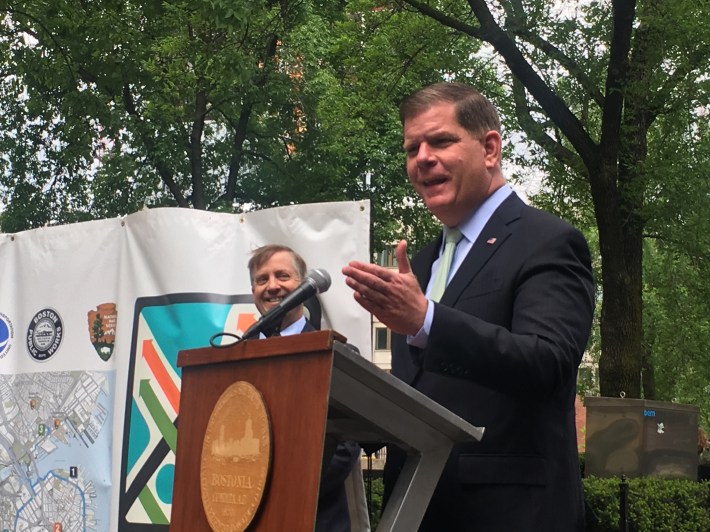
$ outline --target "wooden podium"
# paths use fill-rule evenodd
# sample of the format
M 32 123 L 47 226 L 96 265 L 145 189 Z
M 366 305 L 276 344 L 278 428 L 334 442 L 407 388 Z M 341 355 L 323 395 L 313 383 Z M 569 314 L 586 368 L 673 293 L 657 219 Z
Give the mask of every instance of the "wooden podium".
M 363 443 L 396 443 L 408 450 L 408 460 L 381 518 L 378 531 L 410 532 L 417 529 L 451 449 L 456 442 L 482 438 L 484 429 L 473 426 L 355 353 L 343 343 L 345 339 L 335 331 L 319 331 L 297 335 L 248 341 L 221 348 L 208 347 L 179 352 L 178 364 L 182 369 L 182 384 L 170 531 L 211 531 L 201 496 L 201 461 L 203 444 L 211 415 L 222 394 L 236 382 L 250 383 L 261 393 L 270 418 L 272 448 L 270 473 L 259 511 L 252 520 L 249 530 L 264 532 L 268 531 L 313 532 L 326 433 L 341 440 L 353 440 Z

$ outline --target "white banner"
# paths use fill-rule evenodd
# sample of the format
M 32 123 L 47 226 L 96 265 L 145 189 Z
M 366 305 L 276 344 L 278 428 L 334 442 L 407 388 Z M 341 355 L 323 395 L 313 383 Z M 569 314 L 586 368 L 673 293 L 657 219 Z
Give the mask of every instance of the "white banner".
M 243 332 L 256 318 L 246 263 L 253 248 L 269 243 L 287 244 L 304 257 L 309 268 L 324 268 L 332 277 L 331 289 L 319 296 L 323 319 L 321 326 L 337 330 L 371 360 L 371 318 L 354 301 L 340 271 L 349 260 L 369 261 L 369 202 L 344 202 L 283 207 L 239 215 L 169 208 L 145 210 L 123 218 L 82 223 L 0 235 L 0 530 L 105 531 L 167 530 L 171 508 L 180 383 L 177 354 L 180 350 L 206 346 L 214 332 Z

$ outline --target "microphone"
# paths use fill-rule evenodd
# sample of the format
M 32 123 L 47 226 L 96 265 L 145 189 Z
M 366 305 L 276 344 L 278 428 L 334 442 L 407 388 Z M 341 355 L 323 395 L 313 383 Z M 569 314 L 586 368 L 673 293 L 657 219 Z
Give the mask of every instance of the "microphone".
M 315 294 L 327 291 L 331 283 L 330 275 L 324 269 L 315 269 L 308 272 L 304 281 L 294 290 L 289 294 L 277 305 L 273 307 L 268 311 L 243 334 L 242 340 L 258 337 L 259 333 L 263 333 L 266 335 L 278 327 L 286 314 L 293 309 Z

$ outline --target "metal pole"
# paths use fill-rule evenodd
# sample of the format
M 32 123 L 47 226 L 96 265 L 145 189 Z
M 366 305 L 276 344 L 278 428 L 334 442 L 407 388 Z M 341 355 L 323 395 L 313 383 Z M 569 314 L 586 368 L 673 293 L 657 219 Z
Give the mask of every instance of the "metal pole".
M 619 500 L 620 504 L 619 525 L 619 530 L 622 532 L 629 532 L 628 513 L 628 489 L 629 487 L 626 475 L 622 474 L 619 486 Z

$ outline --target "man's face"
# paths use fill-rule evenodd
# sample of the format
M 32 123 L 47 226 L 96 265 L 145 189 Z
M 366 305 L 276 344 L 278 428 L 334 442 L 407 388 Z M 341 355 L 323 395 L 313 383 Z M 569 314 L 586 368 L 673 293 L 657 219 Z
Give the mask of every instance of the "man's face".
M 255 305 L 262 315 L 273 307 L 279 304 L 281 300 L 299 286 L 301 279 L 294 266 L 292 255 L 285 251 L 278 251 L 255 271 L 252 281 L 252 291 Z M 283 323 L 287 325 L 299 318 L 302 312 L 302 306 L 298 306 L 288 313 Z
M 414 188 L 434 215 L 447 226 L 456 226 L 491 194 L 505 182 L 499 170 L 500 146 L 500 134 L 490 130 L 479 139 L 457 122 L 454 104 L 445 102 L 434 105 L 416 116 L 406 119 L 404 125 L 404 147 L 407 159 L 406 166 L 408 176 Z

